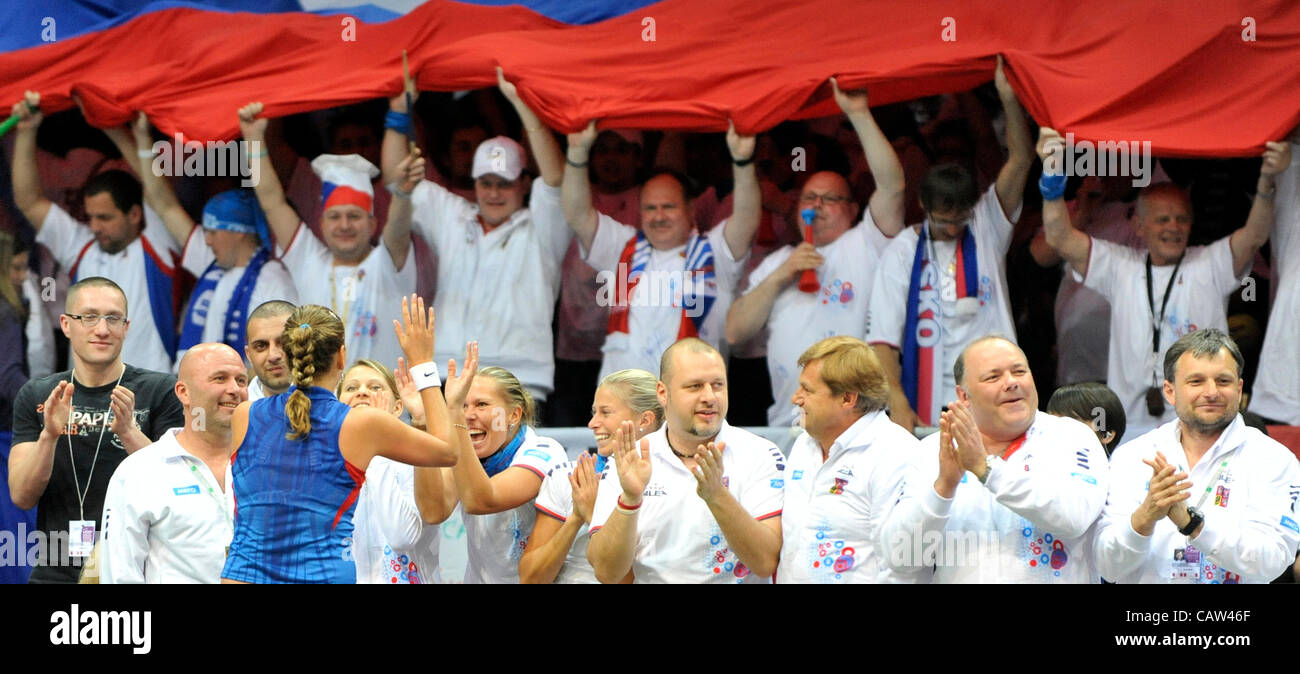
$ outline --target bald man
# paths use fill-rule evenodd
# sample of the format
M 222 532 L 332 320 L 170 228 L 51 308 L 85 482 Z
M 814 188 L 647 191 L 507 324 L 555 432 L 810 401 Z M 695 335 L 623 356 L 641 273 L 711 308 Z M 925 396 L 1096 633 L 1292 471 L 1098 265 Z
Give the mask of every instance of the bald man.
M 949 402 L 939 419 L 940 432 L 923 439 L 899 498 L 882 530 L 885 561 L 897 577 L 919 582 L 952 583 L 1096 583 L 1099 579 L 1092 552 L 1093 528 L 1105 505 L 1108 485 L 1107 458 L 1090 426 L 1075 420 L 1039 412 L 1036 388 L 1024 352 L 1004 336 L 988 335 L 972 341 L 955 359 L 956 402 Z
M 247 374 L 239 353 L 223 343 L 204 343 L 189 349 L 181 360 L 175 394 L 184 408 L 185 426 L 168 430 L 158 441 L 128 456 L 112 476 L 107 491 L 102 523 L 103 535 L 100 565 L 101 583 L 218 583 L 233 530 L 233 502 L 229 497 L 227 476 L 232 448 L 231 420 L 234 409 L 248 398 Z
M 800 409 L 790 401 L 799 387 L 799 356 L 814 342 L 837 335 L 862 336 L 866 331 L 867 307 L 879 255 L 904 225 L 904 170 L 894 149 L 869 112 L 867 91 L 842 92 L 833 77 L 831 82 L 835 98 L 857 132 L 876 186 L 859 223 L 859 205 L 853 201 L 847 180 L 837 172 L 823 171 L 812 175 L 803 186 L 799 201 L 800 212 L 811 212 L 812 240 L 776 250 L 751 272 L 745 294 L 734 302 L 726 318 L 726 338 L 731 345 L 746 342 L 767 327 L 767 359 L 774 401 L 767 414 L 770 426 L 797 424 Z M 817 285 L 807 291 L 800 287 L 803 273 L 815 270 Z

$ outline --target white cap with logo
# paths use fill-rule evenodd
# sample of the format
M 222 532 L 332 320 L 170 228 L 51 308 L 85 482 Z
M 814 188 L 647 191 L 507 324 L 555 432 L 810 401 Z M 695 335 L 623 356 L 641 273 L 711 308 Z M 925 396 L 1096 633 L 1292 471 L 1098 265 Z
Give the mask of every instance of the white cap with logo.
M 481 143 L 475 153 L 472 169 L 472 177 L 476 180 L 484 175 L 493 174 L 512 181 L 519 177 L 525 165 L 524 151 L 521 145 L 513 139 L 503 136 L 496 136 Z

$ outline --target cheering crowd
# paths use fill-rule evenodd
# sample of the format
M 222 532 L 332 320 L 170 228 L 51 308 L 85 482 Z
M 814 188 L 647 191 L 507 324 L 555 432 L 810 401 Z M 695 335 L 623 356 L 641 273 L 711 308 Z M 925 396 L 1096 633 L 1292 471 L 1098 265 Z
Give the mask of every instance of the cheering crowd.
M 454 100 L 404 90 L 382 112 L 365 105 L 331 117 L 324 153 L 300 155 L 283 120 L 268 120 L 258 102 L 235 106 L 251 190 L 222 175 L 178 180 L 159 172 L 149 117 L 102 131 L 123 158 L 116 169 L 101 166 L 65 201 L 43 186 L 40 93 L 17 102 L 10 168 L 13 206 L 26 222 L 1 235 L 0 331 L 10 345 L 0 369 L 8 490 L 0 504 L 0 581 L 450 583 L 439 574 L 439 525 L 460 508 L 465 526 L 468 583 L 1271 582 L 1294 567 L 1300 542 L 1300 461 L 1257 426 L 1300 423 L 1300 356 L 1292 340 L 1300 314 L 1300 171 L 1290 158 L 1299 134 L 1266 145 L 1242 218 L 1217 235 L 1192 227 L 1197 195 L 1177 185 L 1178 163 L 1142 189 L 1110 177 L 1068 178 L 1059 161 L 1066 139 L 1047 126 L 1033 130 L 999 63 L 991 88 L 872 110 L 867 93 L 827 83 L 845 117 L 784 125 L 764 134 L 712 136 L 605 128 L 596 120 L 564 139 L 545 126 L 498 68 L 498 90 Z M 1275 292 L 1263 337 L 1229 318 L 1230 300 L 1265 269 Z M 740 425 L 802 427 L 789 452 Z M 544 426 L 588 426 L 592 447 L 561 447 Z M 1042 411 L 1033 368 L 1053 393 Z

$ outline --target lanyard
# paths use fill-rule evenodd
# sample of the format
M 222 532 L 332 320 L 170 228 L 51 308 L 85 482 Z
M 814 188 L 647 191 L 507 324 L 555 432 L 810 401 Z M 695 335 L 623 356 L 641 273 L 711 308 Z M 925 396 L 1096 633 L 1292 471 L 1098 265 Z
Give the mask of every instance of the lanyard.
M 331 268 L 330 278 L 331 290 L 331 309 L 340 317 L 346 333 L 348 329 L 348 314 L 358 291 L 356 286 L 359 282 L 358 271 L 364 276 L 364 270 L 355 271 L 344 283 L 342 312 L 339 305 L 336 278 L 337 262 Z
M 233 529 L 233 519 L 222 496 L 218 496 L 215 489 L 202 473 L 199 469 L 197 463 L 190 463 L 190 467 L 191 471 L 195 477 L 202 485 L 211 499 L 216 503 L 225 517 Z
M 1153 353 L 1158 355 L 1161 328 L 1172 289 L 1184 256 L 1180 256 L 1169 279 L 1163 297 L 1159 316 L 1156 317 L 1152 284 L 1152 265 L 1150 253 L 1146 259 L 1146 287 L 1153 324 Z
M 69 403 L 69 416 L 65 426 L 65 435 L 68 439 L 69 456 L 79 507 L 79 518 L 84 521 L 84 500 L 88 494 L 91 484 L 91 480 L 104 434 L 110 424 L 109 419 L 109 414 L 105 415 L 88 474 L 86 488 L 82 490 L 77 475 L 70 428 L 71 424 L 71 413 L 74 408 L 71 397 Z M 125 372 L 126 367 L 123 363 L 123 370 L 113 388 L 119 386 Z M 74 386 L 74 397 L 75 395 L 75 368 L 70 374 L 70 381 Z M 111 412 L 111 389 L 110 391 L 110 414 Z

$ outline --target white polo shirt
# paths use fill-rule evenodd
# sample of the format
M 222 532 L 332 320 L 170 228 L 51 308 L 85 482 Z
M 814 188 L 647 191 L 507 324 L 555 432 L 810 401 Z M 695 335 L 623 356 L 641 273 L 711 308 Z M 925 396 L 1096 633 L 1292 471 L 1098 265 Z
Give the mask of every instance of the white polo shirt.
M 509 510 L 485 515 L 464 514 L 467 561 L 464 583 L 519 584 L 518 563 L 525 549 L 536 518 L 535 498 Z M 518 447 L 508 470 L 519 468 L 529 470 L 543 480 L 547 473 L 567 459 L 565 451 L 558 441 L 537 434 L 529 426 L 522 444 Z
M 676 342 L 683 314 L 682 283 L 686 266 L 686 245 L 667 250 L 652 249 L 642 279 L 629 294 L 626 290 L 619 269 L 620 258 L 629 241 L 638 234 L 636 228 L 619 222 L 603 214 L 598 214 L 598 226 L 590 249 L 584 258 L 607 283 L 611 292 L 598 292 L 598 297 L 608 297 L 612 303 L 625 300 L 629 308 L 628 331 L 625 339 L 607 335 L 602 351 L 604 355 L 599 377 L 624 369 L 637 368 L 657 373 L 663 352 Z M 748 254 L 739 258 L 734 258 L 723 234 L 730 221 L 724 221 L 704 234 L 712 250 L 717 295 L 699 331 L 698 337 L 726 354 L 725 321 L 736 285 Z
M 1295 342 L 1296 335 L 1300 333 L 1300 145 L 1292 144 L 1292 165 L 1277 177 L 1274 203 L 1275 215 L 1270 238 L 1273 256 L 1273 281 L 1271 287 L 1276 291 L 1260 356 L 1260 363 L 1254 384 L 1250 410 L 1263 416 L 1293 425 L 1300 425 L 1300 361 Z
M 102 523 L 103 533 L 100 563 L 100 582 L 106 584 L 219 583 L 227 549 L 233 536 L 234 505 L 231 497 L 229 468 L 225 477 L 226 490 L 222 491 L 208 466 L 181 446 L 175 438 L 181 427 L 167 430 L 160 440 L 127 456 L 114 473 L 107 488 Z
M 226 342 L 225 326 L 232 296 L 247 267 L 241 266 L 225 270 L 215 269 L 220 275 L 220 279 L 206 298 L 200 298 L 195 302 L 197 321 L 203 325 L 201 342 Z M 248 307 L 250 312 L 264 302 L 272 300 L 281 300 L 298 305 L 298 294 L 289 272 L 282 262 L 273 258 L 267 260 L 262 267 L 253 288 Z M 181 265 L 197 278 L 202 277 L 215 260 L 212 250 L 204 241 L 202 228 L 196 226 L 185 244 Z M 185 351 L 178 350 L 176 362 L 178 367 Z M 241 322 L 241 333 L 245 329 L 247 319 L 246 315 Z
M 561 264 L 573 235 L 563 217 L 559 188 L 534 179 L 528 208 L 516 211 L 507 221 L 486 234 L 478 220 L 477 205 L 426 179 L 416 186 L 413 196 L 413 229 L 435 249 L 438 259 L 437 293 L 433 303 L 437 312 L 435 361 L 444 364 L 450 359 L 463 360 L 466 341 L 478 340 L 481 362 L 511 370 L 538 400 L 544 400 L 553 388 L 554 364 L 551 320 L 560 288 Z
M 440 525 L 425 525 L 415 500 L 414 467 L 376 455 L 369 464 L 353 517 L 354 529 L 351 549 L 356 566 L 357 584 L 417 584 L 440 583 L 438 568 Z
M 801 433 L 792 447 L 785 472 L 785 490 L 782 520 L 783 541 L 777 583 L 872 583 L 898 580 L 883 559 L 880 538 L 881 529 L 900 492 L 910 461 L 919 450 L 920 442 L 910 433 L 891 421 L 883 410 L 864 415 L 835 440 L 824 463 L 820 446 L 807 432 Z
M 637 583 L 701 584 L 706 583 L 769 583 L 770 579 L 752 574 L 737 558 L 705 502 L 697 494 L 697 480 L 673 453 L 668 443 L 666 425 L 648 435 L 651 455 L 652 473 L 638 516 L 633 572 Z M 745 510 L 759 521 L 781 515 L 784 490 L 785 461 L 779 449 L 768 440 L 724 422 L 715 441 L 725 443 L 722 455 L 724 484 Z M 613 514 L 622 489 L 599 489 L 590 532 L 595 534 Z
M 1287 448 L 1247 425 L 1239 414 L 1191 470 L 1187 471 L 1188 461 L 1180 440 L 1180 422 L 1172 421 L 1117 448 L 1111 459 L 1112 478 L 1108 502 L 1097 532 L 1098 570 L 1106 580 L 1122 583 L 1269 583 L 1295 561 L 1300 540 L 1300 517 L 1296 506 L 1300 491 L 1300 463 Z M 1142 459 L 1153 459 L 1158 450 L 1182 472 L 1188 472 L 1192 486 L 1186 506 L 1199 508 L 1205 517 L 1201 533 L 1194 539 L 1179 534 L 1173 522 L 1164 517 L 1157 522 L 1151 536 L 1142 536 L 1132 529 L 1131 517 L 1145 499 L 1153 471 Z
M 957 357 L 969 342 L 990 333 L 999 333 L 1014 342 L 1016 337 L 1011 312 L 1005 272 L 1005 257 L 1011 241 L 1015 221 L 1019 216 L 1019 207 L 1010 220 L 1003 212 L 994 184 L 975 205 L 969 227 L 975 240 L 979 277 L 979 308 L 972 318 L 962 318 L 957 315 L 955 297 L 952 301 L 938 300 L 941 308 L 942 389 L 937 393 L 936 410 L 943 401 L 950 400 L 955 387 L 952 371 Z M 917 226 L 905 227 L 887 246 L 880 257 L 871 291 L 865 341 L 871 344 L 886 344 L 901 351 L 905 342 L 904 333 L 907 320 L 907 301 L 918 239 Z M 946 269 L 955 258 L 959 241 L 933 242 L 939 269 Z M 926 411 L 915 410 L 924 420 Z
M 1093 238 L 1086 278 L 1074 277 L 1110 301 L 1112 316 L 1120 319 L 1111 321 L 1107 383 L 1124 405 L 1128 431 L 1134 438 L 1175 417 L 1173 406 L 1166 403 L 1164 415 L 1156 419 L 1148 413 L 1145 396 L 1149 386 L 1162 384 L 1164 353 L 1178 338 L 1196 330 L 1211 327 L 1227 331 L 1227 295 L 1241 287 L 1234 271 L 1229 237 L 1224 237 L 1208 246 L 1188 247 L 1171 290 L 1160 334 L 1159 354 L 1152 352 L 1153 316 L 1147 293 L 1146 274 L 1147 252 Z M 1152 266 L 1152 295 L 1157 316 L 1175 265 Z
M 35 240 L 49 249 L 53 256 L 65 270 L 77 263 L 77 279 L 99 276 L 110 279 L 122 288 L 127 300 L 130 325 L 125 337 L 121 356 L 123 361 L 144 369 L 165 372 L 172 371 L 172 363 L 154 322 L 145 266 L 145 256 L 151 254 L 162 269 L 172 270 L 179 247 L 167 230 L 160 217 L 149 207 L 144 207 L 142 234 L 116 254 L 106 253 L 100 248 L 88 226 L 78 222 L 57 205 L 52 204 Z
M 393 328 L 393 321 L 401 319 L 401 298 L 414 292 L 416 274 L 413 249 L 408 247 L 404 264 L 399 271 L 383 242 L 373 248 L 358 266 L 335 265 L 333 253 L 304 223 L 300 223 L 293 237 L 281 253 L 280 258 L 292 277 L 301 305 L 314 304 L 331 308 L 345 322 L 347 354 L 350 360 L 372 359 L 394 368 L 402 352 Z
M 931 576 L 934 583 L 1098 583 L 1092 546 L 1093 528 L 1105 505 L 1108 483 L 1107 457 L 1090 427 L 1076 420 L 1037 412 L 1022 446 L 1007 459 L 995 459 L 983 485 L 968 471 L 963 477 L 952 500 L 939 497 L 933 486 L 939 472 L 937 432 L 922 440 L 900 497 L 882 532 L 886 562 L 902 577 L 923 583 Z
M 789 401 L 798 387 L 798 358 L 808 347 L 822 339 L 837 335 L 859 336 L 865 334 L 868 304 L 880 255 L 891 241 L 875 224 L 869 209 L 865 209 L 861 222 L 828 244 L 816 248 L 826 261 L 816 270 L 820 288 L 816 293 L 802 292 L 796 283 L 789 284 L 776 296 L 768 319 L 767 362 L 775 403 L 768 409 L 768 424 L 775 426 L 788 426 L 798 421 L 798 408 Z M 748 287 L 751 291 L 775 272 L 793 253 L 795 246 L 786 246 L 771 253 L 750 273 Z
M 568 461 L 554 468 L 545 478 L 535 503 L 536 508 L 541 516 L 548 516 L 564 522 L 573 514 L 572 486 L 569 482 L 569 476 L 577 464 L 573 461 Z M 583 524 L 577 534 L 562 567 L 554 580 L 553 584 L 599 584 L 594 572 L 586 556 L 590 533 L 588 524 Z M 618 479 L 615 473 L 611 482 L 606 482 L 614 463 L 609 459 L 599 477 L 599 488 L 612 483 L 616 488 Z

